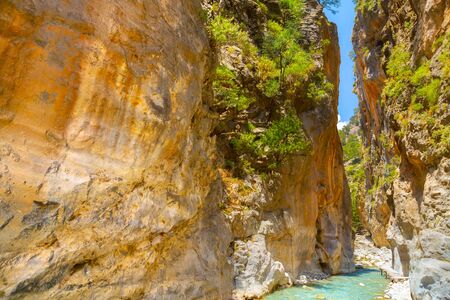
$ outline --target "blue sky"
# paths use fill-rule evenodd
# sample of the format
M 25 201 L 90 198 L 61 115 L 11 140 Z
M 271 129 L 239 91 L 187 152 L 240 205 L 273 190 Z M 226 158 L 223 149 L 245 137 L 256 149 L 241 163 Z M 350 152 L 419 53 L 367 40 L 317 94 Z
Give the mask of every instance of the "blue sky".
M 358 104 L 357 96 L 352 92 L 354 79 L 353 62 L 349 56 L 349 52 L 352 51 L 351 36 L 355 17 L 354 4 L 352 0 L 341 0 L 341 4 L 336 14 L 333 14 L 326 10 L 325 13 L 329 20 L 337 24 L 338 30 L 339 40 L 341 55 L 340 82 L 340 86 L 339 105 L 338 109 L 341 122 L 348 122 Z M 344 123 L 338 124 L 343 125 Z

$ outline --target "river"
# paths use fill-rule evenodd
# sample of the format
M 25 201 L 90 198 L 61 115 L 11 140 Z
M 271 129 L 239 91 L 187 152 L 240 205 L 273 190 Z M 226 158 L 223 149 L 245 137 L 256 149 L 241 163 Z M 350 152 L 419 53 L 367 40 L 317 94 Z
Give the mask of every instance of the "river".
M 350 274 L 333 276 L 327 279 L 306 286 L 298 287 L 294 287 L 278 291 L 264 298 L 266 300 L 306 300 L 310 299 L 343 300 L 361 300 L 384 299 L 384 292 L 389 282 L 385 277 L 381 275 L 379 269 L 360 269 L 355 272 Z

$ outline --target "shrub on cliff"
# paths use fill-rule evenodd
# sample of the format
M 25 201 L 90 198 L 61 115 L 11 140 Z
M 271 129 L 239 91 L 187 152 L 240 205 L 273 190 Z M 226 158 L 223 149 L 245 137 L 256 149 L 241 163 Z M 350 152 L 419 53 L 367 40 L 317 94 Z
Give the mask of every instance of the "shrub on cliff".
M 378 6 L 376 5 L 380 6 L 380 0 L 354 0 L 354 2 L 356 5 L 356 9 L 361 11 L 364 13 L 368 11 L 372 11 Z
M 325 8 L 329 9 L 331 12 L 335 13 L 337 8 L 340 6 L 340 0 L 319 0 L 319 1 L 324 7 Z
M 391 54 L 390 58 L 387 63 L 386 72 L 389 77 L 387 82 L 383 91 L 384 95 L 390 98 L 397 98 L 403 93 L 407 90 L 410 80 L 413 74 L 411 69 L 409 65 L 411 55 L 405 45 L 401 44 L 394 47 Z
M 221 15 L 217 15 L 210 21 L 208 27 L 212 37 L 218 47 L 226 45 L 233 45 L 238 47 L 243 50 L 244 55 L 255 56 L 257 53 L 257 48 L 252 42 L 247 32 L 242 29 L 234 20 L 233 18 L 229 18 Z
M 234 108 L 240 111 L 248 108 L 248 106 L 255 100 L 249 94 L 247 90 L 242 86 L 237 79 L 236 75 L 233 71 L 228 68 L 224 66 L 217 66 L 215 74 L 215 79 L 213 83 L 213 89 L 215 96 L 216 104 L 225 106 L 227 108 Z
M 267 30 L 264 37 L 262 51 L 266 57 L 275 62 L 279 75 L 280 84 L 281 88 L 287 88 L 286 81 L 292 84 L 304 80 L 308 73 L 313 67 L 313 61 L 310 55 L 299 46 L 298 42 L 300 35 L 298 28 L 303 12 L 303 1 L 284 0 L 280 2 L 281 6 L 282 16 L 281 20 L 269 20 L 267 24 Z
M 330 94 L 333 89 L 333 85 L 325 78 L 321 72 L 317 72 L 318 76 L 311 76 L 316 69 L 313 56 L 307 51 L 301 48 L 298 42 L 302 37 L 298 29 L 303 13 L 303 5 L 302 1 L 285 0 L 281 2 L 282 6 L 282 16 L 281 20 L 270 20 L 267 24 L 267 30 L 264 37 L 262 51 L 264 59 L 272 61 L 275 68 L 274 72 L 279 75 L 262 78 L 261 84 L 264 94 L 269 95 L 276 95 L 283 94 L 285 98 L 292 99 L 297 95 L 300 89 L 308 89 L 307 95 L 313 103 L 316 103 Z M 278 85 L 274 84 L 275 79 L 278 80 Z
M 278 120 L 273 122 L 267 130 L 262 136 L 261 141 L 263 148 L 267 154 L 274 156 L 275 160 L 280 163 L 285 159 L 287 155 L 295 153 L 302 153 L 309 150 L 309 142 L 302 129 L 302 123 L 294 111 L 289 113 Z
M 429 132 L 421 139 L 427 139 L 427 143 L 437 146 L 429 148 L 423 151 L 434 156 L 439 156 L 447 151 L 442 150 L 447 146 L 447 126 L 439 120 L 438 111 L 445 111 L 446 103 L 438 104 L 440 95 L 446 93 L 444 82 L 449 79 L 446 72 L 447 64 L 441 61 L 444 54 L 446 52 L 445 37 L 435 43 L 434 48 L 442 46 L 441 53 L 438 58 L 434 63 L 436 71 L 432 72 L 431 67 L 432 63 L 425 58 L 419 59 L 420 63 L 415 69 L 411 65 L 411 54 L 405 44 L 397 44 L 392 50 L 386 65 L 386 73 L 388 76 L 385 87 L 383 91 L 383 97 L 385 101 L 392 109 L 395 108 L 394 116 L 400 130 L 395 134 L 403 139 L 407 132 L 416 131 Z M 411 128 L 413 123 L 416 128 Z
M 340 136 L 343 149 L 344 159 L 344 163 L 350 191 L 352 203 L 352 225 L 354 230 L 356 231 L 362 228 L 358 207 L 364 200 L 365 171 L 364 162 L 361 158 L 363 157 L 363 148 L 360 136 L 350 132 L 352 128 L 358 127 L 358 112 L 355 112 L 355 114 L 351 119 L 348 125 L 339 131 Z
M 312 102 L 318 103 L 323 100 L 328 98 L 332 93 L 334 89 L 334 85 L 326 79 L 326 78 L 322 73 L 318 73 L 317 75 L 316 73 L 314 80 L 309 84 L 308 88 L 307 95 Z
M 308 152 L 310 148 L 310 143 L 302 128 L 302 123 L 295 112 L 291 111 L 277 120 L 272 122 L 268 128 L 264 132 L 257 134 L 253 132 L 254 126 L 249 124 L 249 132 L 240 133 L 237 138 L 232 139 L 232 143 L 239 156 L 246 157 L 247 161 L 253 161 L 257 160 L 264 161 L 269 170 L 279 167 L 290 154 L 304 154 Z
M 260 80 L 257 86 L 262 92 L 266 96 L 270 98 L 275 97 L 280 95 L 279 71 L 274 61 L 265 56 L 261 56 L 258 60 L 257 65 L 257 73 Z
M 441 79 L 431 75 L 430 62 L 425 60 L 414 70 L 410 67 L 411 54 L 404 43 L 394 46 L 390 57 L 387 62 L 386 71 L 388 78 L 382 94 L 391 102 L 396 101 L 404 93 L 408 91 L 412 91 L 412 100 L 411 104 L 414 105 L 413 110 L 417 111 L 422 107 L 432 108 L 438 101 L 441 84 Z M 421 102 L 421 106 L 417 104 Z
M 317 51 L 313 53 L 300 46 L 301 35 L 299 29 L 304 11 L 304 1 L 294 0 L 279 0 L 281 15 L 267 15 L 265 30 L 258 35 L 261 42 L 259 50 L 246 30 L 246 26 L 242 26 L 226 11 L 221 10 L 218 4 L 213 7 L 208 26 L 213 45 L 219 49 L 222 56 L 226 56 L 227 66 L 223 63 L 217 67 L 213 81 L 215 105 L 226 110 L 226 118 L 222 119 L 221 128 L 232 131 L 225 136 L 235 136 L 231 141 L 233 151 L 227 159 L 229 165 L 239 173 L 265 172 L 274 170 L 291 154 L 309 152 L 310 142 L 304 131 L 293 105 L 296 101 L 306 101 L 316 104 L 330 94 L 334 87 L 316 67 L 314 55 L 318 55 Z M 274 103 L 271 117 L 255 131 L 250 120 L 243 121 L 242 119 L 252 114 L 263 105 L 266 110 L 268 103 Z M 242 49 L 242 55 L 226 55 L 236 48 Z M 262 12 L 265 12 L 264 5 L 258 2 Z M 248 84 L 252 82 L 256 83 L 254 87 Z M 232 122 L 237 122 L 239 126 L 234 126 Z M 327 40 L 320 44 L 326 46 Z M 241 111 L 239 115 L 232 110 Z M 322 47 L 311 47 L 316 50 Z

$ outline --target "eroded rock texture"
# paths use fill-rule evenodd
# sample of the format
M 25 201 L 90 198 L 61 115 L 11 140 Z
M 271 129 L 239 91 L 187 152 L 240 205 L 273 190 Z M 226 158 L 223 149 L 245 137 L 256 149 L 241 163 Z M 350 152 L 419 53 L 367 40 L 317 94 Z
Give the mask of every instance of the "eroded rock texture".
M 202 97 L 203 83 L 208 77 L 210 55 L 208 38 L 199 16 L 200 4 L 195 1 L 1 1 L 0 8 L 1 129 L 1 201 L 2 205 L 1 256 L 1 290 L 4 295 L 23 297 L 112 297 L 191 297 L 227 298 L 231 291 L 232 277 L 225 257 L 230 238 L 225 220 L 219 213 L 215 204 L 220 196 L 212 163 L 214 139 L 209 136 L 211 122 L 204 107 L 207 101 Z
M 210 81 L 216 53 L 212 51 L 202 18 L 200 0 L 125 1 L 121 0 L 97 1 L 0 0 L 0 295 L 13 299 L 62 298 L 230 299 L 234 285 L 246 293 L 250 283 L 261 285 L 253 294 L 258 297 L 276 287 L 290 284 L 302 272 L 331 273 L 347 272 L 353 268 L 350 226 L 350 201 L 343 171 L 340 144 L 336 128 L 337 90 L 325 105 L 300 112 L 307 131 L 313 142 L 313 153 L 307 157 L 292 157 L 291 163 L 283 168 L 277 184 L 257 181 L 263 187 L 252 199 L 258 208 L 245 213 L 235 212 L 232 220 L 219 209 L 219 204 L 230 196 L 223 174 L 218 172 L 221 150 L 216 144 L 214 116 L 209 108 L 211 97 Z M 328 78 L 337 88 L 339 63 L 336 30 L 325 21 L 320 8 L 314 1 L 308 1 L 309 23 L 304 26 L 307 39 L 330 39 L 331 43 L 318 62 Z M 246 279 L 236 269 L 239 262 L 243 265 Z
M 361 118 L 366 150 L 367 186 L 368 193 L 362 213 L 364 223 L 378 246 L 391 246 L 394 268 L 410 278 L 413 299 L 448 299 L 450 283 L 449 205 L 450 195 L 449 140 L 450 112 L 449 75 L 448 71 L 450 6 L 448 1 L 435 0 L 407 1 L 378 1 L 361 9 L 358 12 L 353 38 L 356 55 L 357 92 L 360 100 Z
M 228 206 L 225 210 L 232 225 L 233 239 L 233 253 L 232 257 L 236 286 L 235 295 L 239 297 L 251 297 L 260 296 L 277 286 L 285 286 L 296 282 L 299 277 L 322 278 L 329 275 L 352 271 L 354 267 L 351 231 L 351 202 L 342 162 L 342 152 L 336 127 L 340 57 L 336 28 L 334 24 L 330 24 L 323 15 L 322 8 L 316 1 L 306 1 L 304 17 L 299 27 L 303 38 L 301 43 L 312 49 L 327 39 L 329 43 L 314 56 L 317 67 L 316 72 L 323 72 L 328 80 L 335 86 L 332 93 L 316 105 L 308 105 L 304 95 L 299 95 L 295 100 L 294 105 L 312 142 L 312 153 L 306 156 L 292 155 L 277 176 L 270 176 L 266 179 L 256 175 L 240 180 L 224 175 L 227 198 L 225 202 Z M 228 117 L 225 130 L 218 139 L 219 144 L 223 145 L 227 143 L 226 138 L 234 128 L 247 126 L 246 121 L 251 120 L 261 131 L 269 122 L 267 115 L 275 110 L 277 103 L 272 100 L 268 102 L 259 99 L 264 97 L 257 94 L 258 100 L 248 111 L 235 116 Z M 254 1 L 224 1 L 223 8 L 248 29 L 251 36 L 257 41 L 266 20 L 262 19 L 263 13 Z M 249 67 L 257 64 L 244 57 L 233 47 L 226 46 L 219 52 L 219 61 L 239 74 L 242 82 L 250 82 L 249 87 L 254 87 L 256 74 Z M 263 1 L 269 10 L 269 14 L 277 14 L 280 9 L 275 1 Z

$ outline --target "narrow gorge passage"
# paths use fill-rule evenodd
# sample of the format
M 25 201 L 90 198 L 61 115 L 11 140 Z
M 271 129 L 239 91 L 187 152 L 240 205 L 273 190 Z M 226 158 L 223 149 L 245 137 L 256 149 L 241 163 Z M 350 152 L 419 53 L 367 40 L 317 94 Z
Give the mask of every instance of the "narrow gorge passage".
M 370 5 L 365 2 L 341 1 L 339 8 L 334 10 L 330 6 L 325 12 L 329 20 L 337 24 L 341 54 L 338 117 L 338 128 L 343 148 L 344 162 L 352 199 L 352 226 L 354 234 L 354 257 L 358 270 L 347 275 L 333 276 L 326 280 L 320 281 L 311 281 L 304 277 L 297 282 L 297 287 L 276 292 L 266 299 L 388 299 L 407 300 L 411 299 L 408 276 L 396 270 L 392 258 L 393 254 L 386 244 L 375 246 L 371 239 L 371 228 L 364 221 L 364 203 L 371 200 L 365 198 L 367 189 L 365 185 L 366 176 L 365 170 L 367 162 L 364 156 L 364 138 L 361 123 L 360 105 L 364 105 L 363 98 L 359 106 L 355 88 L 355 69 L 356 55 L 352 43 L 352 35 L 357 17 L 362 18 L 366 15 L 365 6 Z
M 450 185 L 449 38 L 450 6 L 447 0 L 243 0 L 0 0 L 0 299 L 260 299 L 264 297 L 313 297 L 317 299 L 341 299 L 353 291 L 351 299 L 370 299 L 374 297 L 421 300 L 447 299 L 450 293 L 449 214 Z M 369 268 L 381 268 L 398 282 L 392 283 Z M 356 95 L 351 93 L 354 71 Z

